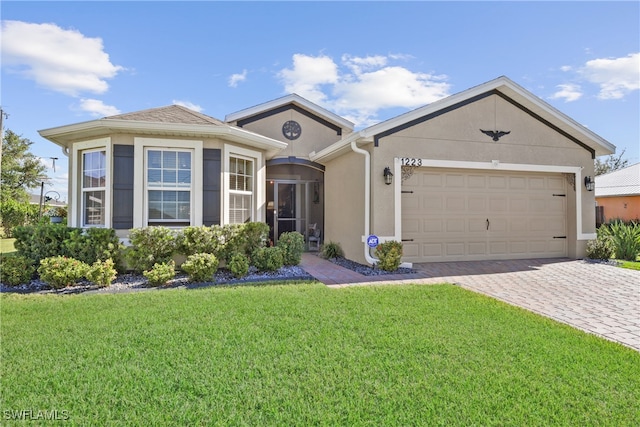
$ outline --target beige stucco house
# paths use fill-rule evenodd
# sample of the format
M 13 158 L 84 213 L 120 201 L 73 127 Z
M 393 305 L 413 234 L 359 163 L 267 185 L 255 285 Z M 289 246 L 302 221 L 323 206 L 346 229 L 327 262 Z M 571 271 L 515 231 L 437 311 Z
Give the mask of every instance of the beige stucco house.
M 62 147 L 69 158 L 69 225 L 85 227 L 98 226 L 115 228 L 123 238 L 131 228 L 155 225 L 175 226 L 223 224 L 262 220 L 270 224 L 274 243 L 282 232 L 297 230 L 309 240 L 319 236 L 321 240 L 339 242 L 350 260 L 373 263 L 372 238 L 403 241 L 405 263 L 441 261 L 583 256 L 587 240 L 595 236 L 594 193 L 585 189 L 584 178 L 593 175 L 594 157 L 614 153 L 614 146 L 504 76 L 357 132 L 349 121 L 294 94 L 227 115 L 224 122 L 175 105 L 43 130 L 39 134 Z

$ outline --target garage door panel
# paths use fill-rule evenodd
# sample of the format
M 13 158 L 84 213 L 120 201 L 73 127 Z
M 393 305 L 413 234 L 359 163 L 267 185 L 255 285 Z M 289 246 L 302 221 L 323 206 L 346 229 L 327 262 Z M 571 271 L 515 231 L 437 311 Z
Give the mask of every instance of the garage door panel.
M 561 257 L 567 255 L 567 239 L 553 239 L 567 235 L 567 213 L 566 180 L 562 174 L 552 174 L 513 172 L 417 169 L 411 178 L 401 184 L 404 191 L 410 189 L 414 193 L 402 195 L 402 215 L 403 239 L 413 239 L 404 243 L 404 260 L 413 262 L 485 259 L 501 259 L 535 257 Z M 487 219 L 490 225 L 487 231 Z

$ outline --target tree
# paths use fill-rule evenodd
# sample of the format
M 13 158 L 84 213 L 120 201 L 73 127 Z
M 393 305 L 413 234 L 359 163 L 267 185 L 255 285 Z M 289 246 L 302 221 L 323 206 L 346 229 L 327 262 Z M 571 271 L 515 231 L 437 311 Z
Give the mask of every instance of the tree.
M 613 155 L 607 156 L 603 161 L 596 157 L 595 164 L 595 176 L 606 174 L 626 167 L 628 163 L 628 160 L 623 160 L 622 158 L 625 153 L 626 149 L 623 149 L 618 156 L 611 154 Z
M 10 130 L 6 130 L 2 143 L 0 203 L 10 200 L 22 202 L 28 202 L 29 198 L 29 190 L 36 188 L 40 185 L 45 172 L 46 168 L 33 153 L 29 151 L 33 142 L 26 138 L 23 138 Z

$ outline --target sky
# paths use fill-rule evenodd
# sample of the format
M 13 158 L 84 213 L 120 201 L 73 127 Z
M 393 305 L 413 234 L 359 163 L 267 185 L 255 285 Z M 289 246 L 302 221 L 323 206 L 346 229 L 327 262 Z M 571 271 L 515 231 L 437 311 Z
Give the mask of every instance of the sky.
M 31 149 L 47 167 L 47 195 L 67 201 L 68 160 L 59 147 L 38 135 L 39 130 L 177 103 L 221 120 L 227 115 L 294 92 L 355 123 L 357 130 L 502 76 L 507 77 L 616 146 L 631 165 L 640 161 L 640 2 L 456 2 L 294 2 L 212 2 L 111 1 L 113 2 L 0 1 L 1 37 L 0 106 L 7 115 L 2 126 L 34 142 Z M 54 171 L 51 157 L 57 157 Z

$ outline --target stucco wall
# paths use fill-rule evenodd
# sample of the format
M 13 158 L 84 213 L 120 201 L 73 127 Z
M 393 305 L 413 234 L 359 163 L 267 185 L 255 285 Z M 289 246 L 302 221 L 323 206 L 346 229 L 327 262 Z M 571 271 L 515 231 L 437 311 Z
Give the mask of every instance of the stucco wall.
M 580 145 L 498 96 L 493 95 L 392 134 L 380 139 L 378 147 L 372 148 L 372 209 L 373 213 L 372 228 L 379 235 L 392 235 L 394 230 L 393 186 L 386 186 L 382 177 L 384 167 L 393 165 L 394 158 L 398 157 L 475 162 L 491 162 L 496 159 L 501 163 L 510 163 L 530 165 L 548 165 L 578 167 L 582 168 L 582 176 L 593 175 L 594 165 L 591 153 Z M 570 257 L 580 257 L 584 255 L 584 244 L 577 241 L 576 222 L 576 195 L 572 185 L 568 185 L 567 203 L 568 251 Z M 582 182 L 577 182 L 575 188 L 582 196 L 582 233 L 595 233 L 595 204 L 594 193 L 586 191 Z M 482 133 L 479 129 L 511 131 L 497 141 Z M 396 175 L 393 179 L 402 179 Z
M 604 207 L 605 223 L 615 219 L 621 219 L 625 221 L 631 221 L 633 220 L 638 221 L 640 218 L 640 196 L 622 196 L 618 197 L 600 197 L 596 199 L 597 205 Z
M 360 262 L 365 263 L 362 239 L 364 231 L 364 193 L 365 185 L 363 177 L 365 168 L 363 155 L 352 152 L 326 163 L 325 180 L 325 243 L 331 241 L 339 243 L 349 259 Z

